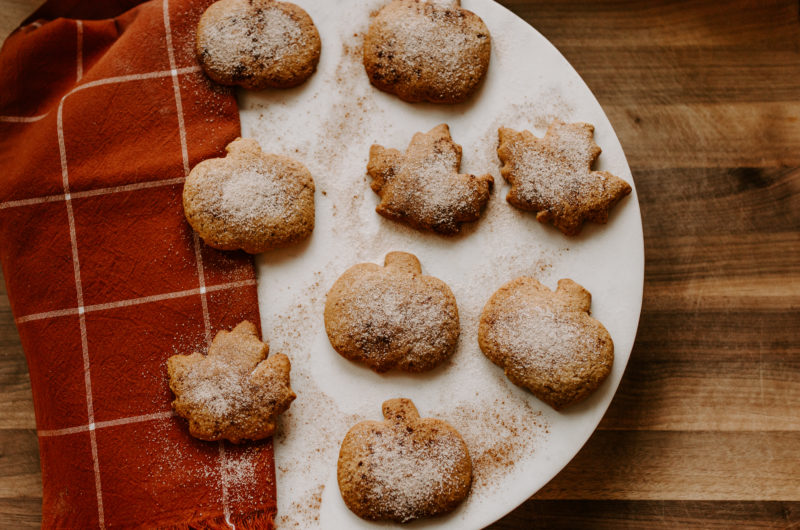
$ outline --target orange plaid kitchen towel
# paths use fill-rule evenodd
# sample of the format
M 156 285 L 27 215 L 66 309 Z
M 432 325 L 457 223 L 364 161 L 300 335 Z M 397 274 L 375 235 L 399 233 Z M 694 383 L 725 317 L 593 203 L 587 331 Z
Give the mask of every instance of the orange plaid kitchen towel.
M 182 420 L 173 417 L 164 361 L 171 355 L 205 349 L 212 335 L 245 319 L 259 322 L 253 264 L 248 255 L 219 252 L 202 245 L 185 222 L 181 203 L 182 183 L 190 168 L 202 159 L 221 155 L 226 144 L 239 135 L 238 111 L 232 91 L 212 85 L 198 67 L 193 50 L 195 26 L 207 3 L 184 0 L 119 1 L 55 0 L 48 2 L 5 41 L 0 60 L 0 254 L 12 308 L 30 368 L 43 476 L 43 523 L 45 528 L 140 527 L 207 528 L 271 528 L 275 509 L 275 477 L 272 442 L 243 446 L 201 442 L 190 437 Z

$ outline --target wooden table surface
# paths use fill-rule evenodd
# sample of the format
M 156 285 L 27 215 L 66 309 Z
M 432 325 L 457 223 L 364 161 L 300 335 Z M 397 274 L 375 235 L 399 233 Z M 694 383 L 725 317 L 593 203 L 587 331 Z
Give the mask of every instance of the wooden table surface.
M 558 47 L 589 85 L 611 120 L 630 162 L 641 202 L 646 252 L 644 301 L 637 340 L 621 386 L 599 428 L 575 459 L 535 496 L 491 528 L 667 528 L 689 526 L 800 528 L 800 24 L 797 1 L 704 2 L 504 0 L 504 4 L 528 21 Z M 0 528 L 40 525 L 41 482 L 32 401 L 25 360 L 4 288 L 0 285 Z M 8 34 L 39 2 L 32 0 L 0 0 L 0 38 Z

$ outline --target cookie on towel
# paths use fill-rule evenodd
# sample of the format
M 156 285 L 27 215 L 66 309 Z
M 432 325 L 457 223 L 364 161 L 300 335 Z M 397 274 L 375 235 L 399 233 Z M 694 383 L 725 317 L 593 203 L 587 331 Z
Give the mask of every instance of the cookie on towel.
M 381 373 L 395 368 L 410 372 L 423 372 L 431 369 L 451 356 L 455 349 L 459 335 L 459 317 L 455 298 L 449 287 L 442 280 L 422 274 L 419 260 L 412 253 L 392 252 L 386 255 L 384 267 L 371 263 L 358 264 L 349 269 L 337 279 L 327 296 L 324 314 L 326 331 L 332 346 L 340 355 L 353 361 L 362 362 L 375 371 Z
M 253 255 L 271 249 L 285 247 L 307 238 L 314 229 L 314 181 L 304 165 L 288 157 L 263 153 L 256 140 L 239 138 L 228 144 L 226 157 L 210 159 L 201 162 L 192 169 L 184 184 L 183 197 L 184 212 L 190 225 L 208 245 L 221 250 L 241 249 Z
M 443 234 L 453 234 L 460 231 L 462 223 L 474 221 L 480 217 L 489 197 L 493 184 L 493 177 L 488 174 L 477 177 L 473 175 L 458 173 L 462 155 L 462 148 L 452 140 L 448 126 L 442 123 L 426 133 L 415 133 L 405 153 L 374 144 L 370 149 L 367 173 L 372 179 L 371 188 L 382 198 L 375 211 L 387 218 L 405 223 L 417 229 L 433 231 Z
M 394 94 L 407 102 L 456 103 L 464 101 L 473 94 L 487 73 L 491 52 L 491 41 L 488 28 L 477 15 L 460 7 L 460 0 L 393 0 L 381 9 L 372 19 L 364 43 L 363 62 L 371 83 L 380 90 Z
M 507 377 L 515 384 L 527 388 L 536 396 L 557 410 L 586 398 L 607 378 L 613 363 L 613 342 L 608 332 L 600 322 L 589 316 L 591 294 L 569 278 L 558 281 L 557 291 L 553 292 L 533 278 L 520 277 L 504 285 L 493 294 L 481 313 L 479 327 L 479 344 L 482 351 L 491 361 L 504 369 Z
M 276 417 L 287 409 L 296 396 L 290 387 L 290 361 L 285 355 L 279 353 L 268 356 L 269 346 L 259 340 L 256 325 L 244 320 L 231 331 L 221 331 L 214 337 L 207 354 L 176 355 L 169 358 L 167 364 L 170 387 L 175 395 L 173 406 L 176 413 L 189 421 L 190 434 L 197 438 L 210 441 L 225 439 L 235 443 L 266 438 L 274 434 Z
M 313 74 L 319 61 L 321 46 L 319 34 L 313 22 L 306 12 L 295 4 L 270 0 L 219 0 L 211 5 L 202 16 L 198 25 L 196 39 L 196 54 L 201 65 L 211 80 L 224 85 L 238 85 L 248 89 L 260 90 L 268 87 L 287 88 L 301 84 Z
M 549 127 L 544 138 L 538 138 L 529 131 L 518 132 L 507 128 L 499 128 L 498 156 L 503 163 L 501 174 L 512 185 L 507 197 L 508 202 L 520 209 L 535 212 L 537 220 L 544 223 L 551 222 L 566 235 L 577 235 L 585 221 L 607 223 L 609 211 L 618 201 L 631 192 L 631 185 L 606 171 L 592 171 L 592 166 L 602 151 L 593 140 L 594 127 L 586 123 L 565 123 L 556 119 Z
M 459 433 L 445 421 L 431 418 L 421 418 L 414 404 L 409 399 L 393 399 L 382 403 L 384 421 L 364 421 L 352 427 L 343 440 L 338 460 L 337 475 L 341 495 L 348 508 L 360 517 L 370 520 L 385 520 L 404 523 L 418 518 L 442 515 L 455 509 L 468 495 L 471 485 L 472 464 L 467 446 Z

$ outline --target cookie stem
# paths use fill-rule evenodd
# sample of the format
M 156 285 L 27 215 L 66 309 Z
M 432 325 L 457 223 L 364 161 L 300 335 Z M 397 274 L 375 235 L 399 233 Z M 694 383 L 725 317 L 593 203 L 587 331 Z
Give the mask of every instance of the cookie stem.
M 382 406 L 382 412 L 385 419 L 392 422 L 406 424 L 414 421 L 420 418 L 418 411 L 411 400 L 404 398 L 395 398 L 384 402 Z
M 411 273 L 421 273 L 421 265 L 417 257 L 409 253 L 395 251 L 387 254 L 385 258 L 385 266 Z

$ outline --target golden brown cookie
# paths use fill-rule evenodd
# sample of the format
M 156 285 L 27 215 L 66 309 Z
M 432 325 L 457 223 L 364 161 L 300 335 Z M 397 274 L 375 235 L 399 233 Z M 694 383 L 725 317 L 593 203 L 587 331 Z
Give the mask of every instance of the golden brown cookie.
M 269 347 L 259 340 L 256 327 L 247 320 L 237 325 L 231 332 L 221 331 L 215 336 L 207 354 L 176 355 L 169 358 L 167 364 L 170 386 L 176 398 L 173 402 L 173 408 L 178 415 L 188 420 L 191 435 L 202 440 L 213 441 L 223 439 L 236 443 L 246 440 L 259 440 L 270 436 L 274 433 L 276 417 L 287 409 L 296 396 L 290 387 L 290 362 L 286 356 L 278 353 L 267 357 Z
M 609 211 L 620 199 L 631 192 L 630 184 L 606 171 L 592 171 L 591 168 L 601 151 L 593 139 L 594 126 L 584 123 L 568 124 L 556 119 L 549 127 L 544 138 L 537 138 L 529 131 L 518 132 L 507 128 L 499 128 L 498 156 L 503 163 L 501 174 L 512 186 L 506 201 L 523 210 L 536 212 L 536 219 L 543 223 L 550 221 L 566 235 L 577 235 L 585 221 L 607 223 Z
M 477 88 L 487 72 L 491 53 L 491 41 L 488 28 L 477 15 L 460 7 L 460 0 L 393 0 L 380 10 L 372 20 L 364 43 L 363 62 L 371 83 L 380 90 L 394 94 L 407 102 L 459 103 L 467 99 Z
M 327 296 L 324 315 L 326 331 L 333 348 L 344 357 L 353 361 L 362 362 L 379 374 L 395 368 L 410 372 L 422 372 L 431 369 L 453 355 L 459 335 L 459 317 L 455 298 L 449 287 L 442 281 L 431 276 L 422 275 L 420 262 L 414 255 L 402 252 L 392 252 L 386 255 L 384 267 L 369 263 L 355 265 L 337 279 Z
M 415 519 L 445 514 L 456 508 L 468 495 L 471 485 L 472 465 L 468 449 L 460 434 L 445 421 L 429 418 L 421 419 L 415 405 L 409 399 L 393 399 L 382 403 L 384 421 L 364 421 L 353 426 L 343 440 L 339 456 L 337 473 L 340 492 L 347 507 L 360 517 L 370 520 L 387 520 L 404 523 Z
M 300 85 L 313 74 L 319 61 L 321 45 L 319 34 L 313 22 L 306 12 L 295 4 L 270 0 L 219 0 L 211 5 L 202 16 L 197 29 L 196 50 L 199 62 L 209 77 L 215 82 L 226 85 L 239 85 L 248 89 L 263 89 L 268 87 L 285 88 Z
M 613 361 L 613 341 L 602 324 L 589 316 L 591 294 L 569 278 L 560 280 L 556 291 L 552 292 L 533 278 L 521 277 L 507 283 L 494 293 L 480 314 L 479 341 L 481 350 L 491 361 L 504 369 L 506 376 L 514 383 L 527 389 L 557 410 L 586 398 L 604 381 L 610 372 Z
M 257 142 L 251 139 L 237 139 L 227 146 L 227 157 L 204 160 L 193 168 L 186 180 L 183 192 L 184 212 L 190 225 L 208 245 L 221 250 L 241 249 L 253 255 L 270 249 L 286 247 L 308 237 L 314 229 L 314 182 L 308 170 L 300 163 L 288 157 L 263 153 Z
M 488 200 L 493 183 L 493 177 L 488 174 L 477 177 L 473 175 L 458 173 L 463 149 L 451 139 L 448 125 L 442 123 L 426 133 L 415 133 L 405 154 L 375 144 L 371 147 L 367 171 L 372 180 L 371 187 L 382 199 L 375 211 L 384 217 L 405 223 L 420 230 L 429 230 L 444 234 L 453 234 L 460 231 L 461 223 L 474 221 L 479 218 Z

